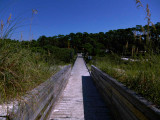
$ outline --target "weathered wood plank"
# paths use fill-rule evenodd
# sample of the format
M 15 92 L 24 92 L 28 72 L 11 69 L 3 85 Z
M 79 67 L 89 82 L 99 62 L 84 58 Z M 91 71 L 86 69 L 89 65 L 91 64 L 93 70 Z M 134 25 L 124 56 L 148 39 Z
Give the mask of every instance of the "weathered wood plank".
M 60 96 L 66 85 L 71 72 L 71 65 L 70 65 L 68 66 L 67 66 L 63 69 L 57 73 L 48 80 L 37 87 L 30 92 L 24 97 L 22 99 L 19 103 L 15 105 L 17 109 L 10 111 L 9 112 L 9 118 L 13 120 L 42 120 L 47 119 L 47 117 L 56 103 L 57 100 Z
M 110 120 L 111 118 L 110 112 L 107 107 L 105 103 L 99 94 L 91 78 L 87 68 L 86 67 L 85 63 L 82 57 L 78 57 L 74 65 L 67 85 L 63 93 L 61 98 L 55 108 L 55 110 L 54 108 L 50 117 L 50 120 L 68 120 L 66 119 L 73 120 Z

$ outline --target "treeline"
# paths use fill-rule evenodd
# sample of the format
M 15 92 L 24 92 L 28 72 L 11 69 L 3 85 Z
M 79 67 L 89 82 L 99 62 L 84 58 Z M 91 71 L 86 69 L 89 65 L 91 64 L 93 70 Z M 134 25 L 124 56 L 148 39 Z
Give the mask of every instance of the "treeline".
M 82 52 L 88 55 L 96 56 L 94 55 L 102 56 L 108 52 L 111 52 L 119 54 L 119 55 L 130 56 L 142 54 L 149 52 L 151 52 L 157 54 L 160 52 L 160 21 L 153 26 L 149 26 L 145 25 L 146 26 L 137 25 L 136 27 L 130 28 L 125 29 L 111 30 L 105 33 L 104 32 L 94 33 L 89 33 L 85 32 L 83 33 L 79 32 L 75 33 L 71 33 L 67 35 L 60 35 L 51 37 L 41 36 L 36 40 L 28 41 L 22 41 L 20 42 L 23 47 L 27 48 L 29 47 L 32 51 L 41 53 L 45 53 L 51 57 L 49 58 L 55 58 L 58 60 L 66 62 L 70 62 L 72 59 L 75 53 L 80 52 Z M 20 41 L 15 41 L 18 42 Z
M 130 28 L 125 29 L 111 30 L 105 33 L 104 32 L 94 33 L 86 33 L 88 32 L 80 33 L 82 32 L 75 33 L 71 33 L 67 35 L 61 35 L 50 37 L 43 36 L 39 37 L 37 41 L 35 40 L 30 41 L 31 48 L 38 51 L 43 49 L 50 52 L 51 53 L 55 53 L 56 57 L 60 57 L 62 51 L 63 55 L 70 54 L 71 57 L 73 53 L 70 53 L 73 49 L 75 53 L 79 52 L 83 52 L 89 55 L 94 55 L 92 56 L 98 55 L 102 55 L 106 53 L 108 51 L 116 53 L 122 55 L 127 55 L 129 56 L 137 54 L 151 51 L 155 53 L 159 53 L 160 47 L 160 24 L 159 22 L 152 26 L 145 26 L 137 25 L 136 27 Z M 29 41 L 24 41 L 22 43 L 27 46 L 28 42 Z M 59 59 L 63 59 L 65 58 L 61 58 Z M 66 59 L 67 61 L 70 59 Z

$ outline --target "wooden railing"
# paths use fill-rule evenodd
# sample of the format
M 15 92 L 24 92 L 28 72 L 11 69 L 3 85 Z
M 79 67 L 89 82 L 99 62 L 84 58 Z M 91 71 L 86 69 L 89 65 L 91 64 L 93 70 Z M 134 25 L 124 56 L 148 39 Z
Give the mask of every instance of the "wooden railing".
M 92 66 L 91 69 L 91 76 L 93 79 L 96 85 L 96 86 L 106 102 L 106 103 L 111 110 L 113 117 L 117 120 L 160 120 L 160 110 L 155 107 L 154 106 L 151 102 L 149 102 L 145 99 L 139 95 L 137 95 L 137 94 L 126 87 L 121 83 L 111 77 L 100 70 L 94 66 Z
M 9 111 L 8 118 L 14 120 L 43 120 L 47 119 L 51 111 L 55 105 L 57 101 L 57 100 L 60 96 L 66 85 L 71 72 L 71 65 L 69 65 L 67 66 L 53 76 L 48 80 L 37 87 L 30 92 L 24 97 L 22 99 L 18 104 L 14 105 L 14 109 L 11 110 L 13 111 Z

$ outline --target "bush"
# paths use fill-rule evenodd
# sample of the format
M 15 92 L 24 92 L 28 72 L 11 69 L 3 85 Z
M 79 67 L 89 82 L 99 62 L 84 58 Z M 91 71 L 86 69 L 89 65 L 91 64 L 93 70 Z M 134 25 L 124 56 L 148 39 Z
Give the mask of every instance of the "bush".
M 43 48 L 50 53 L 50 57 L 51 56 L 58 60 L 58 61 L 62 61 L 66 63 L 72 62 L 70 61 L 73 59 L 74 55 L 74 50 L 73 49 L 63 48 L 59 48 L 54 46 L 48 45 Z

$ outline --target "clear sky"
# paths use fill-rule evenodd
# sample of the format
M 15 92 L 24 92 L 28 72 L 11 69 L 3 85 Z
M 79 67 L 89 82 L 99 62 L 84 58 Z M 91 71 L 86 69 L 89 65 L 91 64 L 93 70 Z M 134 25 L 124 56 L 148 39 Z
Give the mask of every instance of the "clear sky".
M 80 32 L 96 33 L 101 32 L 107 32 L 108 30 L 121 29 L 125 28 L 134 27 L 137 25 L 144 25 L 147 23 L 145 19 L 146 14 L 145 11 L 147 2 L 151 11 L 151 20 L 153 23 L 160 22 L 160 0 L 141 0 L 141 1 L 145 8 L 136 8 L 135 0 L 0 0 L 0 19 L 6 20 L 10 13 L 12 14 L 12 20 L 20 16 L 25 21 L 20 25 L 24 25 L 17 30 L 11 38 L 20 39 L 22 31 L 24 41 L 29 39 L 30 24 L 32 13 L 32 9 L 37 9 L 38 14 L 34 15 L 31 30 L 34 39 L 37 39 L 40 35 L 52 36 L 60 34 L 66 34 Z

